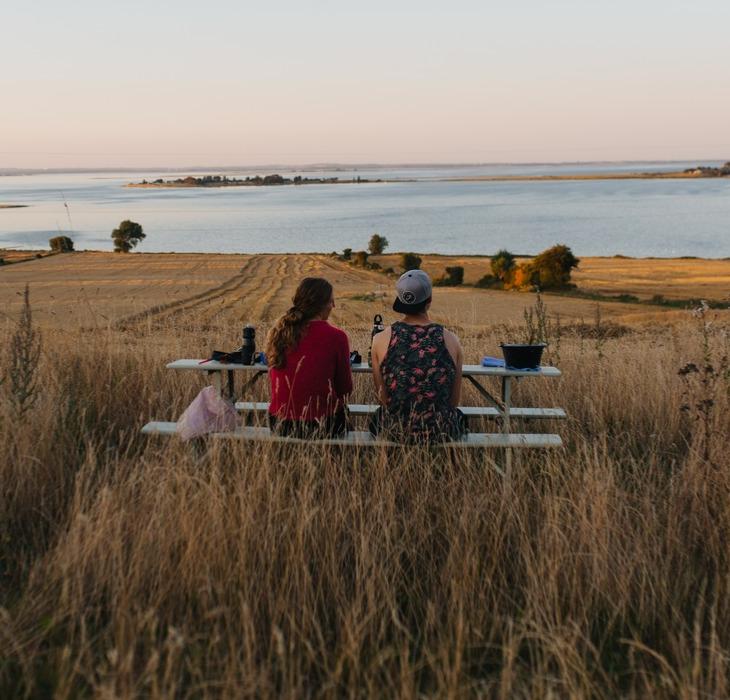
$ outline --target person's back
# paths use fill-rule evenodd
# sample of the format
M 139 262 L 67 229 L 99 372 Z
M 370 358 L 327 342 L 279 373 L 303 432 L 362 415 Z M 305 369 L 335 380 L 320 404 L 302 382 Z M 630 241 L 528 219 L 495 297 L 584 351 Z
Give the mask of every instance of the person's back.
M 281 420 L 300 420 L 309 421 L 320 420 L 344 408 L 344 398 L 352 389 L 349 361 L 349 348 L 346 333 L 323 320 L 313 319 L 308 324 L 296 346 L 287 350 L 283 367 L 270 369 L 271 399 L 269 412 Z
M 457 436 L 461 429 L 460 420 L 452 401 L 455 380 L 457 372 L 455 364 L 445 342 L 443 326 L 433 323 L 426 325 L 412 325 L 402 322 L 396 322 L 391 327 L 391 335 L 386 355 L 380 365 L 381 375 L 388 399 L 385 409 L 384 426 L 391 426 L 408 438 L 417 441 Z
M 431 322 L 427 314 L 431 301 L 431 283 L 427 275 L 420 271 L 412 271 L 403 275 L 397 285 L 398 297 L 392 308 L 405 315 L 403 321 L 396 322 L 373 339 L 373 374 L 383 407 L 373 428 L 378 432 L 384 431 L 397 439 L 428 442 L 454 438 L 464 432 L 464 417 L 457 408 L 460 396 L 462 353 L 458 338 L 439 324 Z
M 297 436 L 321 436 L 341 434 L 346 431 L 346 397 L 352 390 L 352 380 L 349 359 L 349 344 L 346 334 L 328 323 L 327 319 L 335 304 L 332 286 L 323 278 L 305 278 L 299 285 L 294 295 L 292 307 L 276 322 L 267 339 L 267 357 L 270 367 L 271 400 L 269 407 L 270 426 L 279 433 Z

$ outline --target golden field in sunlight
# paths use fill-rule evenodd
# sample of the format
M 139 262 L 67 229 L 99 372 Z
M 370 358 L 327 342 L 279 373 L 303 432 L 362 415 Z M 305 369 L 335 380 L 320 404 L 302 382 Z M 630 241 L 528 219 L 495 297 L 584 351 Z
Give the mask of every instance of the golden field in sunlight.
M 561 378 L 519 382 L 514 405 L 564 407 L 567 421 L 543 421 L 538 430 L 561 434 L 563 449 L 517 453 L 510 487 L 491 467 L 494 452 L 472 452 L 448 459 L 443 452 L 408 446 L 368 451 L 251 443 L 212 445 L 207 451 L 139 434 L 147 420 L 176 420 L 207 378 L 164 369 L 168 361 L 238 347 L 242 322 L 255 323 L 259 341 L 304 275 L 325 275 L 334 283 L 338 301 L 333 320 L 348 332 L 352 347 L 366 352 L 373 313 L 390 310 L 393 279 L 318 255 L 205 256 L 78 253 L 0 267 L 0 697 L 201 698 L 726 697 L 730 691 L 730 464 L 726 448 L 730 402 L 730 321 L 727 310 L 699 315 L 640 304 L 601 303 L 599 319 L 594 301 L 545 295 L 552 324 L 545 360 L 561 368 Z M 498 351 L 500 341 L 521 331 L 523 309 L 536 301 L 529 293 L 436 288 L 433 314 L 460 333 L 467 363 Z M 17 324 L 27 281 L 40 355 L 27 355 Z M 375 402 L 370 376 L 356 375 L 352 402 Z M 586 279 L 609 279 L 610 261 L 584 261 Z M 704 261 L 680 261 L 690 295 Z M 265 381 L 236 398 L 268 400 Z M 462 403 L 477 406 L 481 397 L 465 384 Z M 485 262 L 463 257 L 470 280 Z M 425 269 L 439 274 L 445 258 L 426 258 Z M 710 277 L 722 289 L 722 270 L 707 262 Z M 494 431 L 499 427 L 481 420 L 472 429 Z
M 45 325 L 67 328 L 125 323 L 162 323 L 165 319 L 184 318 L 187 314 L 240 322 L 270 321 L 287 307 L 297 283 L 304 276 L 325 276 L 334 284 L 337 301 L 334 319 L 339 324 L 368 327 L 375 313 L 382 313 L 386 319 L 394 317 L 390 308 L 394 279 L 380 272 L 355 267 L 325 255 L 306 254 L 296 255 L 117 254 L 94 251 L 50 256 L 0 268 L 0 314 L 12 315 L 21 303 L 21 293 L 26 283 L 30 285 L 37 319 Z M 584 258 L 572 277 L 580 290 L 608 295 L 632 294 L 645 301 L 658 294 L 670 299 L 727 299 L 730 294 L 730 260 L 671 260 L 612 258 Z M 467 286 L 435 289 L 433 316 L 466 329 L 521 321 L 523 309 L 533 303 L 533 294 L 487 290 Z M 632 324 L 667 321 L 682 317 L 684 312 L 657 306 L 601 301 L 601 315 L 608 320 Z M 422 267 L 435 278 L 443 274 L 447 266 L 462 265 L 466 284 L 473 284 L 489 270 L 489 258 L 424 255 Z M 549 309 L 567 322 L 593 317 L 596 305 L 594 300 L 546 294 Z M 399 255 L 384 255 L 371 257 L 384 268 L 398 266 Z

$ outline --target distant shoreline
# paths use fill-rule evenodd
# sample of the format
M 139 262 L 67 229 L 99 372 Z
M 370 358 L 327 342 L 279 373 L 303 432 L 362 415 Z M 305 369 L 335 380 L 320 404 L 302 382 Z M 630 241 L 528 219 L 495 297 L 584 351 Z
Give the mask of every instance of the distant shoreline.
M 7 209 L 22 208 L 26 208 L 30 205 L 22 204 L 0 204 L 0 209 Z
M 730 179 L 730 174 L 726 165 L 723 169 L 701 167 L 680 171 L 658 172 L 634 172 L 580 173 L 553 175 L 474 175 L 425 179 L 414 178 L 340 179 L 336 177 L 328 178 L 283 178 L 279 176 L 256 177 L 243 180 L 221 178 L 220 176 L 199 178 L 191 176 L 174 180 L 158 180 L 150 182 L 144 180 L 140 183 L 128 183 L 124 187 L 133 188 L 202 188 L 296 186 L 316 184 L 361 184 L 380 183 L 395 184 L 399 183 L 466 182 L 547 182 L 576 181 L 681 179 L 691 180 L 700 179 Z
M 586 181 L 609 180 L 642 180 L 665 179 L 730 179 L 730 175 L 719 175 L 697 170 L 689 171 L 629 173 L 600 173 L 553 175 L 525 175 L 469 176 L 449 178 L 443 178 L 438 181 L 444 182 L 499 182 L 522 181 Z

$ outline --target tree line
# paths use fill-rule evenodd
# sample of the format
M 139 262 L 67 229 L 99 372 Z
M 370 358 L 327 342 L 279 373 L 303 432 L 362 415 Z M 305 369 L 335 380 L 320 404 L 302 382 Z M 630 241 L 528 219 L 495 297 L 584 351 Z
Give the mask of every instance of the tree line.
M 549 248 L 530 259 L 520 263 L 515 255 L 506 249 L 500 250 L 490 258 L 490 268 L 480 280 L 475 285 L 482 288 L 501 289 L 520 289 L 537 288 L 543 290 L 566 290 L 575 286 L 571 281 L 571 271 L 578 267 L 580 261 L 567 245 L 559 244 Z M 367 250 L 354 251 L 350 248 L 344 248 L 342 255 L 332 254 L 356 266 L 378 270 L 382 269 L 380 264 L 369 259 L 370 255 L 382 255 L 389 244 L 387 238 L 376 233 L 370 239 Z M 434 286 L 459 286 L 463 284 L 464 276 L 464 266 L 448 266 L 443 275 L 434 279 Z M 404 272 L 420 268 L 423 259 L 414 252 L 406 252 L 401 254 L 398 267 Z M 394 273 L 395 269 L 391 267 L 383 271 L 387 273 Z

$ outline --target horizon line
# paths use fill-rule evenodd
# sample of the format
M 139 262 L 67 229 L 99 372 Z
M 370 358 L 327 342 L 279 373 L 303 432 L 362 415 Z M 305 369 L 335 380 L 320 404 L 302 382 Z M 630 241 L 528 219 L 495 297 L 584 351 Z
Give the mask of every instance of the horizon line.
M 413 169 L 422 168 L 444 168 L 498 166 L 538 166 L 585 165 L 693 163 L 703 161 L 726 162 L 721 158 L 686 158 L 676 159 L 618 159 L 539 161 L 444 161 L 416 162 L 318 162 L 302 164 L 282 163 L 246 164 L 235 165 L 141 166 L 76 166 L 32 167 L 0 167 L 0 176 L 51 173 L 87 173 L 168 172 L 231 171 L 265 169 L 297 170 L 368 169 L 399 168 Z

